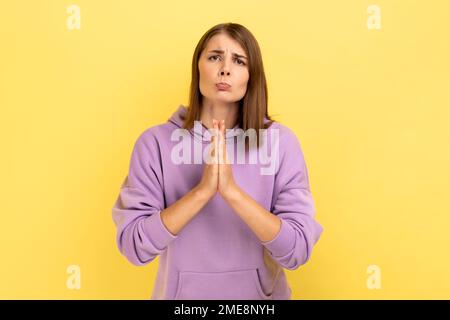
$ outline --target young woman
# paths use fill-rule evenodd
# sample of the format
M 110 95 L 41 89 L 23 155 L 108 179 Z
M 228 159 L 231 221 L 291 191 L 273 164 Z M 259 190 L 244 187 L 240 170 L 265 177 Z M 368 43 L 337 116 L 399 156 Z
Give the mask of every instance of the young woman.
M 271 119 L 267 111 L 267 88 L 260 49 L 256 40 L 249 30 L 239 24 L 227 23 L 214 26 L 203 35 L 195 50 L 192 63 L 192 80 L 188 107 L 180 105 L 167 122 L 149 128 L 140 135 L 134 145 L 128 173 L 112 210 L 114 221 L 117 227 L 117 244 L 120 251 L 130 262 L 138 266 L 146 265 L 159 256 L 159 267 L 151 299 L 242 299 L 251 300 L 290 299 L 292 291 L 285 277 L 284 268 L 294 270 L 308 261 L 324 228 L 314 219 L 315 208 L 309 184 L 307 168 L 299 141 L 291 129 Z

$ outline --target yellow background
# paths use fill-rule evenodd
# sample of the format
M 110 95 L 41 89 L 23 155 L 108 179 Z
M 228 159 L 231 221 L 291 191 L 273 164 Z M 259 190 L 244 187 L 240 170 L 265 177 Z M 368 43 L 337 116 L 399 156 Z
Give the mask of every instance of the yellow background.
M 143 268 L 132 265 L 117 250 L 111 211 L 128 168 L 133 143 L 146 128 L 165 122 L 180 103 L 187 103 L 192 55 L 198 40 L 213 25 L 223 22 L 242 23 L 255 35 L 261 47 L 269 90 L 269 111 L 276 119 L 294 130 L 302 144 L 308 167 L 318 220 L 324 226 L 324 232 L 307 264 L 294 271 L 285 270 L 295 299 L 450 299 L 450 41 L 450 1 L 260 1 L 103 1 L 12 0 L 1 2 L 0 9 L 1 205 L 0 262 L 0 298 L 43 299 L 146 299 L 151 296 L 159 258 Z M 75 3 L 81 8 L 81 30 L 69 30 L 67 7 Z M 367 9 L 373 3 L 381 8 L 381 30 L 369 30 Z M 381 268 L 381 289 L 367 288 L 367 267 L 375 264 Z M 66 288 L 70 264 L 81 267 L 81 289 L 73 290 Z

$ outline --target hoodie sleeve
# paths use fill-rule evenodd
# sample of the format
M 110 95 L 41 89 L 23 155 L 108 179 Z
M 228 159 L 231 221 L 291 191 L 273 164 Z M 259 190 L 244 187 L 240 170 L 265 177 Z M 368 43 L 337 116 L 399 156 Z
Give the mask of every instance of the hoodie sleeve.
M 275 176 L 274 196 L 272 209 L 272 213 L 278 216 L 281 220 L 281 227 L 275 238 L 270 241 L 262 243 L 270 253 L 271 256 L 283 267 L 290 270 L 296 269 L 301 265 L 305 264 L 309 260 L 314 245 L 318 240 L 323 230 L 322 226 L 314 219 L 315 213 L 315 207 L 310 188 L 307 168 L 300 143 L 297 138 L 294 132 L 287 128 L 280 138 L 280 164 L 279 169 Z
M 158 145 L 155 136 L 148 130 L 139 136 L 134 145 L 129 166 L 129 172 L 121 186 L 119 195 L 112 209 L 113 220 L 117 229 L 116 242 L 121 253 L 133 264 L 139 266 L 145 265 L 152 261 L 156 256 L 163 252 L 171 241 L 178 237 L 171 234 L 162 222 L 160 214 L 164 208 L 163 179 Z

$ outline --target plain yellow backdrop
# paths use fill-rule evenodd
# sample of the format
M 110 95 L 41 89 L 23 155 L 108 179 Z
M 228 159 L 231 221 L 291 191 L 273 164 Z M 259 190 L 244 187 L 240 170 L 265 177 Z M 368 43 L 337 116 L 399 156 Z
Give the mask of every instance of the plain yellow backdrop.
M 450 41 L 450 1 L 357 1 L 163 1 L 12 0 L 0 2 L 0 47 L 1 169 L 0 299 L 149 299 L 153 287 L 159 259 L 143 267 L 132 266 L 118 251 L 111 211 L 128 168 L 132 147 L 139 134 L 149 127 L 166 121 L 180 103 L 187 104 L 192 55 L 198 40 L 213 25 L 224 22 L 242 23 L 255 35 L 261 47 L 269 90 L 269 113 L 276 115 L 275 119 L 293 129 L 302 144 L 317 210 L 317 219 L 325 228 L 309 262 L 295 271 L 285 270 L 295 299 L 450 299 Z M 66 24 L 71 14 L 66 10 L 73 3 L 80 8 L 81 28 L 70 30 Z M 70 265 L 80 266 L 81 289 L 69 289 L 67 283 Z M 377 5 L 381 13 L 381 29 L 368 29 L 369 5 Z M 381 270 L 381 288 L 370 290 L 368 268 L 374 264 Z

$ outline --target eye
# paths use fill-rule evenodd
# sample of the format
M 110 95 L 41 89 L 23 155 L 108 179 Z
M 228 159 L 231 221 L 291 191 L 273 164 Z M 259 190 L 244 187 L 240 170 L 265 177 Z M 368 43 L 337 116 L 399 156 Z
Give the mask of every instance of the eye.
M 241 66 L 242 65 L 246 65 L 245 64 L 241 59 L 237 58 L 236 60 L 242 62 Z M 240 64 L 240 63 L 239 62 L 239 64 Z
M 238 58 L 234 59 L 239 62 L 238 63 L 238 64 L 244 66 L 246 65 L 244 61 Z M 217 55 L 213 55 L 215 56 L 211 56 L 207 59 L 211 61 L 216 61 L 216 59 L 213 59 L 221 56 Z
M 220 57 L 217 55 L 215 55 L 210 57 L 209 56 L 208 60 L 213 60 L 210 58 Z M 215 60 L 214 59 L 214 61 L 215 61 Z

